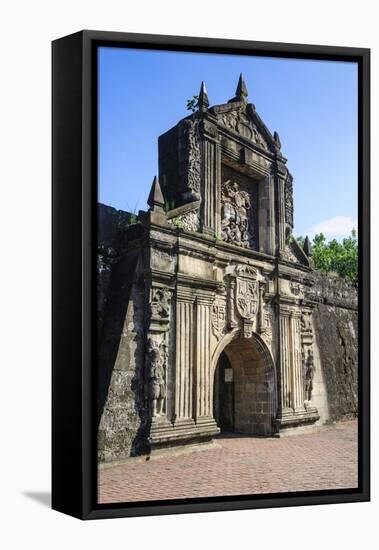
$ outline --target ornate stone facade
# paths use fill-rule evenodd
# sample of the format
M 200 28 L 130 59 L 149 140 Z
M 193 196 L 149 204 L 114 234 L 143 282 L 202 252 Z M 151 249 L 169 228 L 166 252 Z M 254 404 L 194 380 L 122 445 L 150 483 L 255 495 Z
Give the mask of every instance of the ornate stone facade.
M 125 372 L 124 393 L 117 402 L 109 393 L 101 411 L 101 458 L 108 460 L 127 455 L 127 445 L 112 448 L 112 441 L 132 441 L 129 451 L 182 443 L 208 440 L 225 428 L 220 423 L 220 408 L 230 411 L 227 426 L 244 433 L 270 435 L 286 428 L 317 422 L 319 414 L 312 400 L 319 370 L 312 318 L 318 299 L 309 258 L 291 236 L 293 221 L 293 179 L 286 166 L 278 133 L 271 134 L 247 98 L 246 87 L 241 79 L 235 97 L 226 104 L 210 107 L 203 85 L 198 110 L 159 138 L 160 183 L 155 178 L 149 198 L 150 211 L 140 212 L 138 223 L 126 229 L 126 248 L 121 252 L 125 266 L 134 258 L 133 286 L 128 287 L 128 279 L 113 273 L 113 283 L 123 288 L 124 303 L 120 305 L 120 320 L 126 316 L 128 320 L 121 341 L 117 334 L 117 325 L 111 315 L 114 345 L 112 357 L 120 372 Z M 105 350 L 112 338 L 106 332 L 101 345 Z M 108 426 L 117 418 L 117 434 Z M 233 407 L 225 401 L 233 398 Z M 128 404 L 121 400 L 128 395 Z

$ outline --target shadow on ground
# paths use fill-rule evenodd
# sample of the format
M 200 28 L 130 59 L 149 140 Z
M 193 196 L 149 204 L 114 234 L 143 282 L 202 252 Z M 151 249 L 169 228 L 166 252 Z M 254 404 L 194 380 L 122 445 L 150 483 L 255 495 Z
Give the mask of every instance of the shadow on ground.
M 51 493 L 46 491 L 23 491 L 23 496 L 27 497 L 33 500 L 41 505 L 49 507 L 51 506 Z

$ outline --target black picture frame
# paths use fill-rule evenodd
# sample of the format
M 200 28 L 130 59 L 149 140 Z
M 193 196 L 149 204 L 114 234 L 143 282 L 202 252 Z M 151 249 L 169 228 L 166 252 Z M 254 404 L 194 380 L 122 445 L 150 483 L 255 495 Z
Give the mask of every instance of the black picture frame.
M 52 107 L 53 261 L 52 398 L 52 508 L 81 519 L 89 519 L 168 514 L 368 501 L 370 497 L 370 50 L 361 48 L 275 43 L 233 40 L 136 34 L 85 30 L 52 42 Z M 359 252 L 359 484 L 357 489 L 178 500 L 99 505 L 96 501 L 96 436 L 93 359 L 95 352 L 94 330 L 96 321 L 94 311 L 96 288 L 93 268 L 96 249 L 97 127 L 97 47 L 105 46 L 121 47 L 309 59 L 344 61 L 355 61 L 358 65 L 359 102 L 358 113 L 358 170 L 359 190 L 358 213 Z

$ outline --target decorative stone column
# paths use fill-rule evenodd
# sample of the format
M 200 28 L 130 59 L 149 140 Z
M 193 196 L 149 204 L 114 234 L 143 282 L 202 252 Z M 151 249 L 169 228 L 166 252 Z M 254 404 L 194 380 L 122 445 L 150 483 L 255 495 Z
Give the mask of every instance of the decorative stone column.
M 278 243 L 277 241 L 278 250 L 279 252 L 285 249 L 285 187 L 285 181 L 281 176 L 277 175 L 277 182 L 278 204 L 277 231 Z
M 271 255 L 275 255 L 275 207 L 274 194 L 273 177 L 268 174 L 260 184 L 259 209 L 259 247 L 260 251 Z
M 213 418 L 213 412 L 211 409 L 211 394 L 213 387 L 213 380 L 211 380 L 211 362 L 210 358 L 211 326 L 211 307 L 214 299 L 213 295 L 203 293 L 196 297 L 196 330 L 194 374 L 194 415 L 196 422 L 204 418 Z
M 175 397 L 174 416 L 176 422 L 185 419 L 189 419 L 193 417 L 193 394 L 192 390 L 193 386 L 193 363 L 194 341 L 193 313 L 194 301 L 193 294 L 186 289 L 177 289 L 176 312 L 176 340 Z
M 291 364 L 292 394 L 291 405 L 295 413 L 302 412 L 304 411 L 304 390 L 303 373 L 301 351 L 301 310 L 297 311 L 292 311 L 290 318 L 290 333 L 291 355 Z
M 293 411 L 291 407 L 292 393 L 291 366 L 290 343 L 290 322 L 289 324 L 290 311 L 286 309 L 281 308 L 280 312 L 279 321 L 280 353 L 280 395 L 279 416 L 293 415 Z
M 208 120 L 203 120 L 202 129 L 202 134 L 201 155 L 202 159 L 201 166 L 201 192 L 202 198 L 201 209 L 202 231 L 213 236 L 217 233 L 220 233 L 220 229 L 221 217 L 218 211 L 220 202 L 220 176 L 221 162 L 217 126 Z

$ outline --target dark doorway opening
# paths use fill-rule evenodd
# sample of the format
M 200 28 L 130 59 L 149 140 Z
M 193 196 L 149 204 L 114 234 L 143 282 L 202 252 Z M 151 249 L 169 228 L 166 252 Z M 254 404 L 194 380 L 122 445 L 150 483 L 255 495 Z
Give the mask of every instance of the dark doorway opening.
M 233 370 L 229 360 L 226 354 L 222 352 L 219 359 L 215 373 L 214 412 L 214 417 L 218 426 L 222 432 L 233 432 L 235 428 L 234 427 L 234 385 Z
M 273 363 L 263 344 L 256 338 L 236 338 L 225 347 L 218 360 L 214 378 L 214 418 L 222 432 L 231 432 L 254 435 L 272 435 L 276 431 L 275 424 L 276 413 L 275 400 L 275 379 Z

